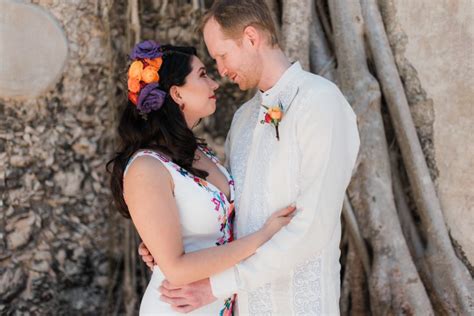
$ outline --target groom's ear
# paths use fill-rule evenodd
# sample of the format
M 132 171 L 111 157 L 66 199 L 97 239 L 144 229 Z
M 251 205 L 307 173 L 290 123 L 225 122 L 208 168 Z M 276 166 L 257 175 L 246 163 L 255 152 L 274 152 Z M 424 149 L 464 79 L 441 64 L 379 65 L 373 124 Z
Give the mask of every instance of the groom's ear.
M 260 34 L 256 28 L 250 25 L 250 26 L 245 27 L 244 32 L 243 30 L 244 37 L 246 37 L 248 39 L 252 46 L 257 46 L 260 42 Z

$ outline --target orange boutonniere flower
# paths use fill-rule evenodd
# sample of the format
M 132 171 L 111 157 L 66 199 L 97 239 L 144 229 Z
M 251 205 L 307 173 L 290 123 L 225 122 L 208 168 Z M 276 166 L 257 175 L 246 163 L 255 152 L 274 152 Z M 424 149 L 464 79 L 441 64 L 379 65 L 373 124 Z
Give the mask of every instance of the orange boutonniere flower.
M 264 120 L 261 120 L 260 124 L 270 124 L 274 126 L 276 131 L 276 137 L 279 142 L 279 123 L 281 122 L 283 115 L 283 107 L 281 103 L 279 103 L 278 106 L 266 107 L 268 106 L 262 105 L 266 110 L 264 118 Z

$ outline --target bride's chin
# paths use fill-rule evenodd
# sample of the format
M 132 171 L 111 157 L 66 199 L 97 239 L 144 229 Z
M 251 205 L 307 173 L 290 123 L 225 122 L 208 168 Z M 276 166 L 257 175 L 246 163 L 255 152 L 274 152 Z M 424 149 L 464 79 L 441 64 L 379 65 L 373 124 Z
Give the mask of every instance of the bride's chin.
M 214 114 L 216 110 L 216 104 L 214 101 L 212 105 L 211 103 L 211 107 L 210 112 L 206 117 L 208 117 Z

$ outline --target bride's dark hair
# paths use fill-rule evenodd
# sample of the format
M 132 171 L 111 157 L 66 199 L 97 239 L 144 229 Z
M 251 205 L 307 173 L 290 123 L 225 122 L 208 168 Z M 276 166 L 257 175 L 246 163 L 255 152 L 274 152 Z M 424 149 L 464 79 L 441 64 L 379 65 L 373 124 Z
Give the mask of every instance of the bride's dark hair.
M 168 45 L 162 46 L 163 54 L 163 62 L 159 71 L 159 81 L 160 89 L 165 91 L 167 95 L 163 106 L 158 110 L 148 113 L 145 120 L 132 102 L 128 101 L 122 112 L 118 127 L 119 141 L 118 150 L 113 158 L 107 164 L 107 169 L 111 174 L 111 180 L 110 184 L 116 209 L 125 217 L 130 218 L 129 211 L 123 197 L 123 174 L 129 160 L 139 149 L 149 149 L 161 152 L 169 157 L 172 161 L 193 174 L 204 179 L 208 176 L 207 172 L 192 167 L 196 149 L 200 144 L 205 145 L 203 140 L 196 137 L 191 129 L 187 126 L 184 116 L 179 107 L 169 95 L 169 91 L 172 86 L 183 86 L 186 82 L 186 77 L 192 72 L 192 56 L 197 56 L 195 47 L 180 47 Z

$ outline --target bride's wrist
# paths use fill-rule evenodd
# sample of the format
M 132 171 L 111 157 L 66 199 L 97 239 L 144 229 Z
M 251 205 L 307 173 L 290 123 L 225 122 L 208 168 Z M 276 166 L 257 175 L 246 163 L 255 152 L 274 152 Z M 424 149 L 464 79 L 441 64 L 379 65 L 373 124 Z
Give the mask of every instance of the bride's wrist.
M 259 244 L 260 245 L 264 243 L 270 239 L 271 238 L 271 234 L 267 228 L 267 227 L 265 224 L 260 230 L 256 232 L 258 238 Z

